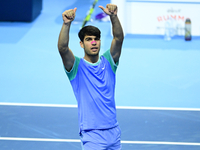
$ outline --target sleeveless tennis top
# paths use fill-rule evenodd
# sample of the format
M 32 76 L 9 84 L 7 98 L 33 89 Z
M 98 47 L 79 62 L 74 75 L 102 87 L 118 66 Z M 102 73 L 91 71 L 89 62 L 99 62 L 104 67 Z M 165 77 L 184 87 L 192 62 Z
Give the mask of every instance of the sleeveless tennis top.
M 107 50 L 104 54 L 100 56 L 99 62 L 93 64 L 93 63 L 88 62 L 82 58 L 81 58 L 75 56 L 75 61 L 72 70 L 69 72 L 65 70 L 69 79 L 78 104 L 78 110 L 79 124 L 80 132 L 84 130 L 103 129 L 107 129 L 112 128 L 118 125 L 116 117 L 116 111 L 114 94 L 115 92 L 115 75 L 118 64 L 118 62 L 115 64 L 113 59 L 110 53 L 110 50 Z

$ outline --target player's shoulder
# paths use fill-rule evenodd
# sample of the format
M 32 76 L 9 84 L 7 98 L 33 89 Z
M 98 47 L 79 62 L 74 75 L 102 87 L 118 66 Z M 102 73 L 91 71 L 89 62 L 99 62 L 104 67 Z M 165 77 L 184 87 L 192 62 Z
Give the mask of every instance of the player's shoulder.
M 117 62 L 115 63 L 111 54 L 111 53 L 109 48 L 108 50 L 104 52 L 102 56 L 108 61 L 114 73 L 116 73 L 117 67 L 119 62 Z

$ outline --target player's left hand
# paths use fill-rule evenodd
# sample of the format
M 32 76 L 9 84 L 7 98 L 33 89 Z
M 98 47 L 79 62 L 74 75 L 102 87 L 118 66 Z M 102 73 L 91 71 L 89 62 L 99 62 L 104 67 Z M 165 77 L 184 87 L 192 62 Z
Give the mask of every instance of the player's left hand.
M 103 6 L 99 6 L 99 8 L 101 8 L 106 14 L 110 16 L 113 15 L 117 15 L 117 9 L 118 11 L 117 5 L 111 4 L 107 4 L 105 9 Z

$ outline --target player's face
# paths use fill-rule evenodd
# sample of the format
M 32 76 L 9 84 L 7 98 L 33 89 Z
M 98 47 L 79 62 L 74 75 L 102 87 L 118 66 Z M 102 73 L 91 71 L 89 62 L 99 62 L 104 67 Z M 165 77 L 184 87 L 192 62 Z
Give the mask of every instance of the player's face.
M 99 54 L 101 41 L 100 40 L 100 39 L 95 36 L 87 36 L 87 34 L 84 38 L 84 41 L 82 42 L 80 42 L 81 47 L 84 48 L 85 54 L 89 56 L 95 56 Z

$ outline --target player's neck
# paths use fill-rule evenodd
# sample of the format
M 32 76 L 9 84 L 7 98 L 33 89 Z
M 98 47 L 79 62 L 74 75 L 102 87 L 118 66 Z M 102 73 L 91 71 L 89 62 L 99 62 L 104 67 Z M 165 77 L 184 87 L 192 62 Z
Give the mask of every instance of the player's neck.
M 91 63 L 96 63 L 99 59 L 99 55 L 95 55 L 91 56 L 85 55 L 84 58 L 85 60 Z

